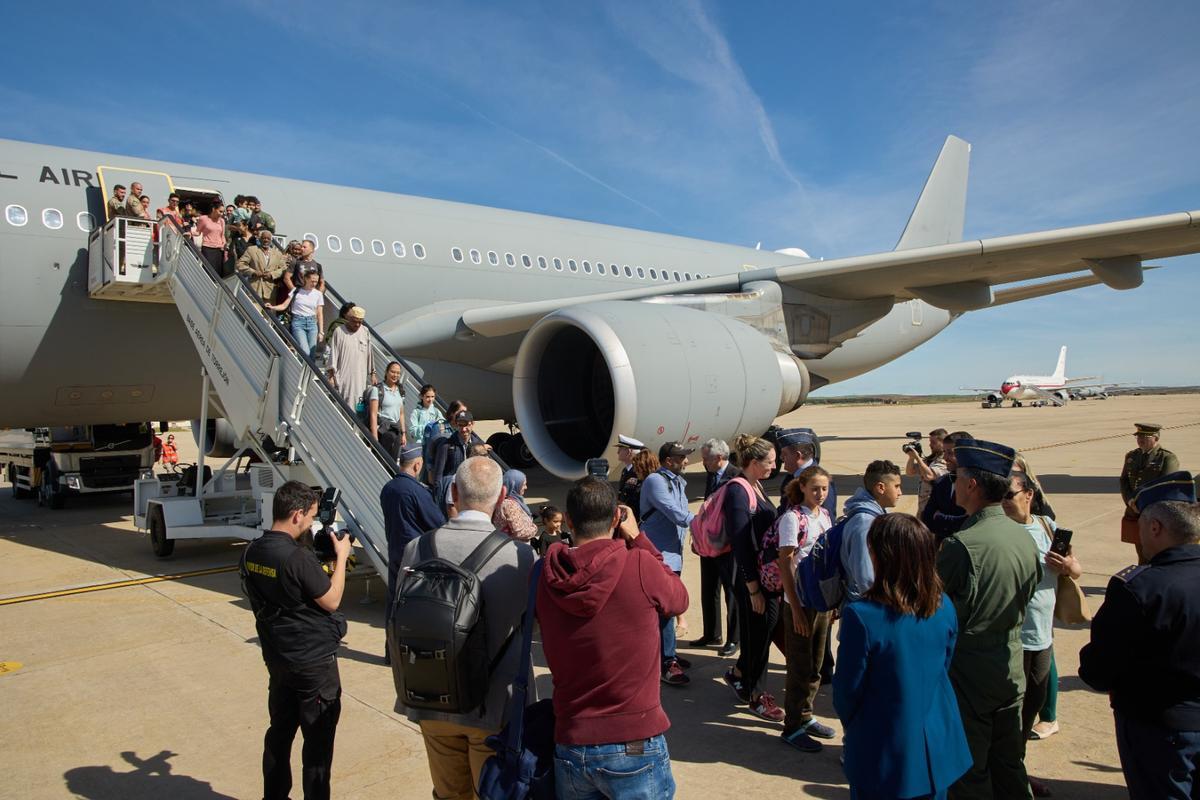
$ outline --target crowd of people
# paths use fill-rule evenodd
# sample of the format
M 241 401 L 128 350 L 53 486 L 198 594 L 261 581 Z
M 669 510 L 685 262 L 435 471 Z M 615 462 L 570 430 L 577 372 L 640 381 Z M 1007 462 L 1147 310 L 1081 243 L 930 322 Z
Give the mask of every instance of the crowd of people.
M 680 653 L 675 631 L 690 602 L 682 581 L 688 534 L 706 514 L 719 513 L 728 546 L 723 552 L 699 556 L 703 634 L 689 644 L 736 660 L 723 675 L 740 708 L 779 727 L 780 741 L 801 753 L 816 753 L 839 732 L 815 711 L 818 688 L 828 682 L 841 727 L 843 764 L 853 798 L 1015 798 L 1050 795 L 1048 786 L 1025 771 L 1026 746 L 1058 732 L 1053 620 L 1069 613 L 1082 567 L 1026 457 L 1003 444 L 976 439 L 968 431 L 931 431 L 929 455 L 910 455 L 904 467 L 883 458 L 864 465 L 859 485 L 837 513 L 832 475 L 819 464 L 819 441 L 809 429 L 785 430 L 769 440 L 751 434 L 702 444 L 706 501 L 692 512 L 683 475 L 694 450 L 672 441 L 653 451 L 626 435 L 617 442 L 622 468 L 614 484 L 594 476 L 573 483 L 563 508 L 529 509 L 525 474 L 500 469 L 475 431 L 471 410 L 457 400 L 442 419 L 427 385 L 405 428 L 413 433 L 398 450 L 401 472 L 381 492 L 389 543 L 388 615 L 401 606 L 403 577 L 428 569 L 427 547 L 442 561 L 464 566 L 496 531 L 509 543 L 475 571 L 485 613 L 488 698 L 478 708 L 436 710 L 405 689 L 405 666 L 396 664 L 398 710 L 420 726 L 437 798 L 473 798 L 485 761 L 496 752 L 486 740 L 511 722 L 525 590 L 540 553 L 534 613 L 553 684 L 553 774 L 557 798 L 671 797 L 674 791 L 660 687 L 687 692 L 691 663 Z M 1080 677 L 1112 695 L 1122 764 L 1133 798 L 1189 796 L 1200 739 L 1193 733 L 1200 701 L 1189 660 L 1196 657 L 1194 582 L 1200 571 L 1200 512 L 1191 475 L 1163 470 L 1179 463 L 1159 446 L 1156 426 L 1138 425 L 1139 449 L 1129 454 L 1123 479 L 1145 562 L 1114 577 L 1081 656 Z M 818 557 L 835 559 L 839 580 L 836 604 L 813 598 L 804 567 Z M 903 472 L 923 483 L 919 517 L 897 512 Z M 766 668 L 774 645 L 784 657 L 783 704 L 776 702 Z M 1148 663 L 1162 669 L 1165 680 L 1149 685 L 1139 674 Z M 768 485 L 779 455 L 784 467 L 777 492 Z

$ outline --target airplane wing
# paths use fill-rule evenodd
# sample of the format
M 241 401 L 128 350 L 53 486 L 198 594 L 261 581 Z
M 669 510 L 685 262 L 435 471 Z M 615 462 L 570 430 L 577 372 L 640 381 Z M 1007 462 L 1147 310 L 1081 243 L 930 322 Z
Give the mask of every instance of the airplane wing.
M 542 301 L 493 305 L 466 310 L 461 316 L 461 325 L 483 336 L 498 336 L 523 332 L 548 313 L 573 305 L 609 300 L 639 300 L 666 295 L 737 291 L 754 281 L 776 281 L 826 298 L 860 300 L 890 296 L 900 300 L 918 298 L 940 308 L 958 312 L 974 310 L 1101 283 L 1120 289 L 1134 288 L 1142 283 L 1143 261 L 1200 252 L 1200 210 L 1076 227 L 784 266 L 758 268 L 699 280 Z M 1092 274 L 1043 283 L 993 290 L 995 286 L 1085 270 Z
M 1088 269 L 1097 281 L 1118 289 L 1133 288 L 1141 284 L 1142 261 L 1200 252 L 1200 210 L 1040 232 L 888 252 L 742 273 L 743 280 L 773 279 L 821 296 L 850 300 L 891 295 L 899 299 L 917 298 L 950 311 L 965 311 L 988 307 L 997 300 L 993 286 L 1068 273 Z M 1011 302 L 1029 295 L 1030 287 L 1024 296 L 1012 293 L 1001 302 Z M 1089 284 L 1077 283 L 1056 288 L 1055 292 Z

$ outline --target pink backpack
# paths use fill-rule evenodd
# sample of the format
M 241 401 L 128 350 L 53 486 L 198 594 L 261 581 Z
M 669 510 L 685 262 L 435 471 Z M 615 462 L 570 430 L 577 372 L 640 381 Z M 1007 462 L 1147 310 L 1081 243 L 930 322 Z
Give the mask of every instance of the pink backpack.
M 715 557 L 730 552 L 731 546 L 725 523 L 724 507 L 726 494 L 732 484 L 738 484 L 747 496 L 751 515 L 756 511 L 757 503 L 756 492 L 744 478 L 736 477 L 723 484 L 704 501 L 689 526 L 692 536 L 692 548 L 695 553 L 703 557 Z

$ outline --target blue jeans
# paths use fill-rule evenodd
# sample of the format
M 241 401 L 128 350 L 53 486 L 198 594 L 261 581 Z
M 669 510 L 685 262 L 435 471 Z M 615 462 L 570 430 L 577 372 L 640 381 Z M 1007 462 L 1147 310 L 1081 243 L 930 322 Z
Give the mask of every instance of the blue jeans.
M 555 770 L 556 796 L 560 800 L 669 800 L 675 796 L 675 784 L 671 771 L 669 754 L 665 737 L 661 735 L 635 743 L 596 745 L 555 745 Z M 643 752 L 629 752 L 640 748 Z
M 676 626 L 674 617 L 660 617 L 660 633 L 661 655 L 663 664 L 673 659 L 677 656 L 676 640 Z M 676 572 L 676 577 L 682 573 Z
M 1131 800 L 1189 800 L 1194 797 L 1200 776 L 1200 732 L 1172 730 L 1161 725 L 1131 718 L 1120 712 L 1115 712 L 1117 748 Z
M 316 316 L 293 316 L 291 318 L 291 333 L 299 349 L 306 355 L 310 354 L 317 343 L 318 329 Z

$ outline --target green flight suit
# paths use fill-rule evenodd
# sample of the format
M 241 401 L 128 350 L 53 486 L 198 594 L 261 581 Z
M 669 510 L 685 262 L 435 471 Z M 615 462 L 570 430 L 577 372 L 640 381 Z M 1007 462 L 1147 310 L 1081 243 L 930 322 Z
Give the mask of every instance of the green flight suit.
M 1037 547 L 1023 526 L 1009 519 L 997 502 L 968 517 L 960 531 L 943 541 L 936 566 L 958 614 L 959 635 L 950 671 L 974 765 L 949 791 L 950 800 L 1018 800 L 1032 797 L 1023 761 L 1025 745 L 1021 724 L 1021 707 L 1025 685 L 1020 631 L 1028 605 L 1044 572 Z

